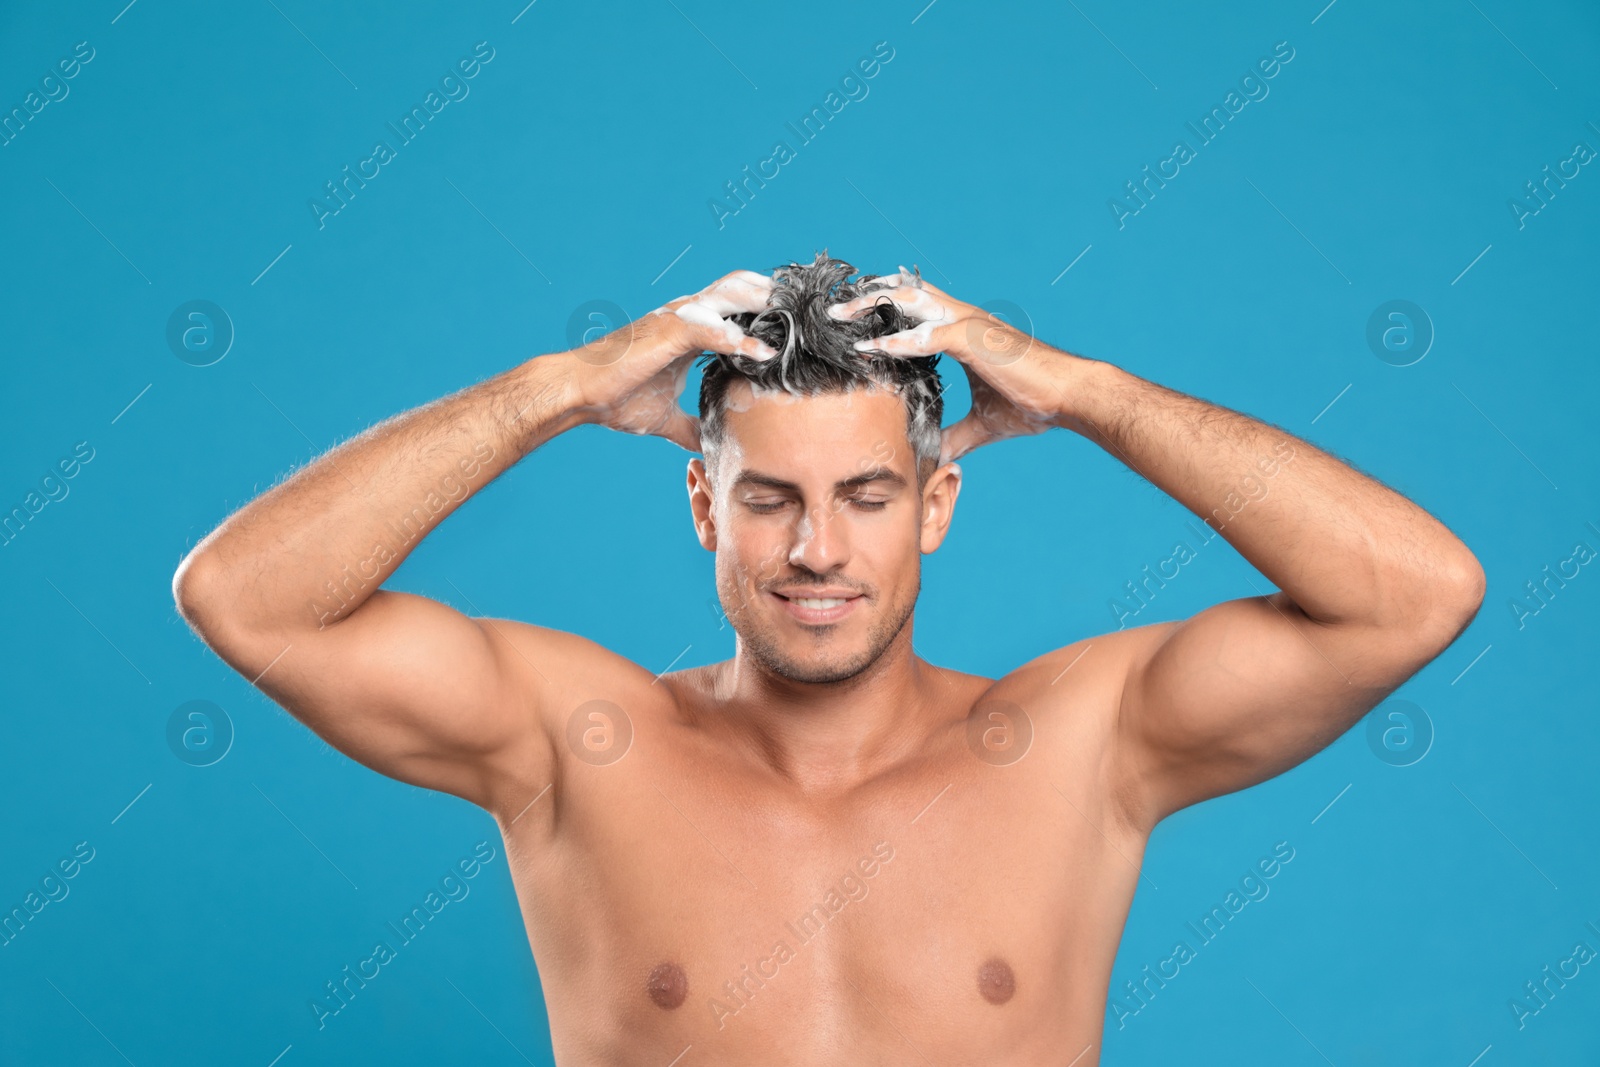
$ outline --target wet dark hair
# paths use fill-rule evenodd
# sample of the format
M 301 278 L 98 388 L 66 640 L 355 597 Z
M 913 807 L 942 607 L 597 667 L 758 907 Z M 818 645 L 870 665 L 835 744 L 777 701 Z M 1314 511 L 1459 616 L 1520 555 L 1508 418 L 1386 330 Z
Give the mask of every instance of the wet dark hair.
M 765 311 L 731 315 L 730 320 L 777 351 L 779 356 L 762 362 L 742 355 L 704 354 L 699 399 L 700 435 L 703 453 L 709 462 L 724 439 L 726 392 L 735 379 L 744 378 L 757 388 L 776 389 L 803 396 L 847 391 L 854 386 L 873 383 L 899 391 L 907 409 L 907 436 L 917 460 L 917 480 L 922 483 L 937 465 L 940 447 L 943 387 L 936 366 L 940 356 L 902 357 L 855 351 L 853 343 L 910 329 L 919 322 L 886 298 L 854 321 L 837 320 L 827 315 L 827 306 L 894 286 L 869 273 L 852 282 L 857 269 L 846 261 L 830 258 L 824 249 L 809 266 L 793 262 L 774 271 L 775 286 Z

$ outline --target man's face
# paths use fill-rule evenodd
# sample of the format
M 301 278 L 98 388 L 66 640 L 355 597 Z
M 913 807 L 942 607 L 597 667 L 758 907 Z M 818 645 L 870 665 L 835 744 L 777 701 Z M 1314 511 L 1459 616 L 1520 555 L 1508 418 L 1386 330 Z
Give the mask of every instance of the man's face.
M 873 664 L 907 627 L 920 587 L 920 555 L 937 549 L 947 530 L 960 482 L 951 466 L 939 469 L 919 490 L 915 457 L 907 437 L 905 404 L 897 393 L 878 387 L 801 398 L 780 392 L 754 393 L 748 381 L 735 381 L 728 393 L 724 438 L 709 476 L 701 459 L 690 461 L 691 504 L 702 545 L 715 552 L 719 600 L 743 645 L 768 671 L 796 682 L 829 683 L 849 679 Z

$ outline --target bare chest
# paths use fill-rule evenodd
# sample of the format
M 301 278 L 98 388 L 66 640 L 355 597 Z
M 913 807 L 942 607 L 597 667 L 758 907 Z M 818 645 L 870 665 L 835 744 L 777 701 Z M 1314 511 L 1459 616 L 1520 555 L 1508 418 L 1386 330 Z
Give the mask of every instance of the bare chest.
M 559 1062 L 666 1062 L 692 1048 L 697 1063 L 748 1061 L 758 1050 L 764 1062 L 835 1062 L 873 1047 L 882 1062 L 920 1062 L 934 1050 L 1020 1064 L 1098 1043 L 1107 978 L 1137 877 L 1139 842 L 1119 841 L 1093 778 L 1041 757 L 1002 766 L 953 754 L 826 804 L 806 801 L 741 777 L 687 763 L 648 743 L 612 765 L 577 762 L 542 800 L 550 809 L 509 828 L 507 850 L 547 1002 Z

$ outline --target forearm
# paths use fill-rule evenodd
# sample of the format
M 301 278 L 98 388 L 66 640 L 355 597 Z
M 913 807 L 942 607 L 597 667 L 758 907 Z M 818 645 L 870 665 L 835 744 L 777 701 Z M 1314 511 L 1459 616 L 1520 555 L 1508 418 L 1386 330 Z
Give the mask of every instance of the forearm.
M 224 625 L 237 630 L 278 634 L 323 627 L 346 617 L 370 597 L 429 532 L 472 495 L 543 442 L 583 420 L 570 395 L 569 353 L 540 356 L 475 386 L 392 417 L 326 453 L 234 513 L 190 552 L 175 575 L 174 594 L 196 629 Z
M 1323 623 L 1388 626 L 1456 626 L 1463 611 L 1469 618 L 1481 595 L 1482 571 L 1466 546 L 1421 507 L 1300 438 L 1252 418 L 1155 384 L 1107 363 L 1065 357 L 1074 361 L 1059 423 L 1091 439 L 1202 518 L 1311 618 Z

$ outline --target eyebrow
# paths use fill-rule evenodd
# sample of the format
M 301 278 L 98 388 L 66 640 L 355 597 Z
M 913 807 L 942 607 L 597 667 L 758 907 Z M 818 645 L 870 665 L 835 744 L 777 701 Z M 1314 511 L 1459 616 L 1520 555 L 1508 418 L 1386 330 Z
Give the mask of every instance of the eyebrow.
M 891 468 L 878 466 L 857 475 L 837 481 L 834 485 L 835 491 L 847 491 L 875 482 L 879 482 L 903 488 L 908 484 L 906 479 Z M 737 489 L 751 484 L 798 493 L 800 486 L 796 483 L 754 470 L 743 470 L 733 482 L 732 488 Z

